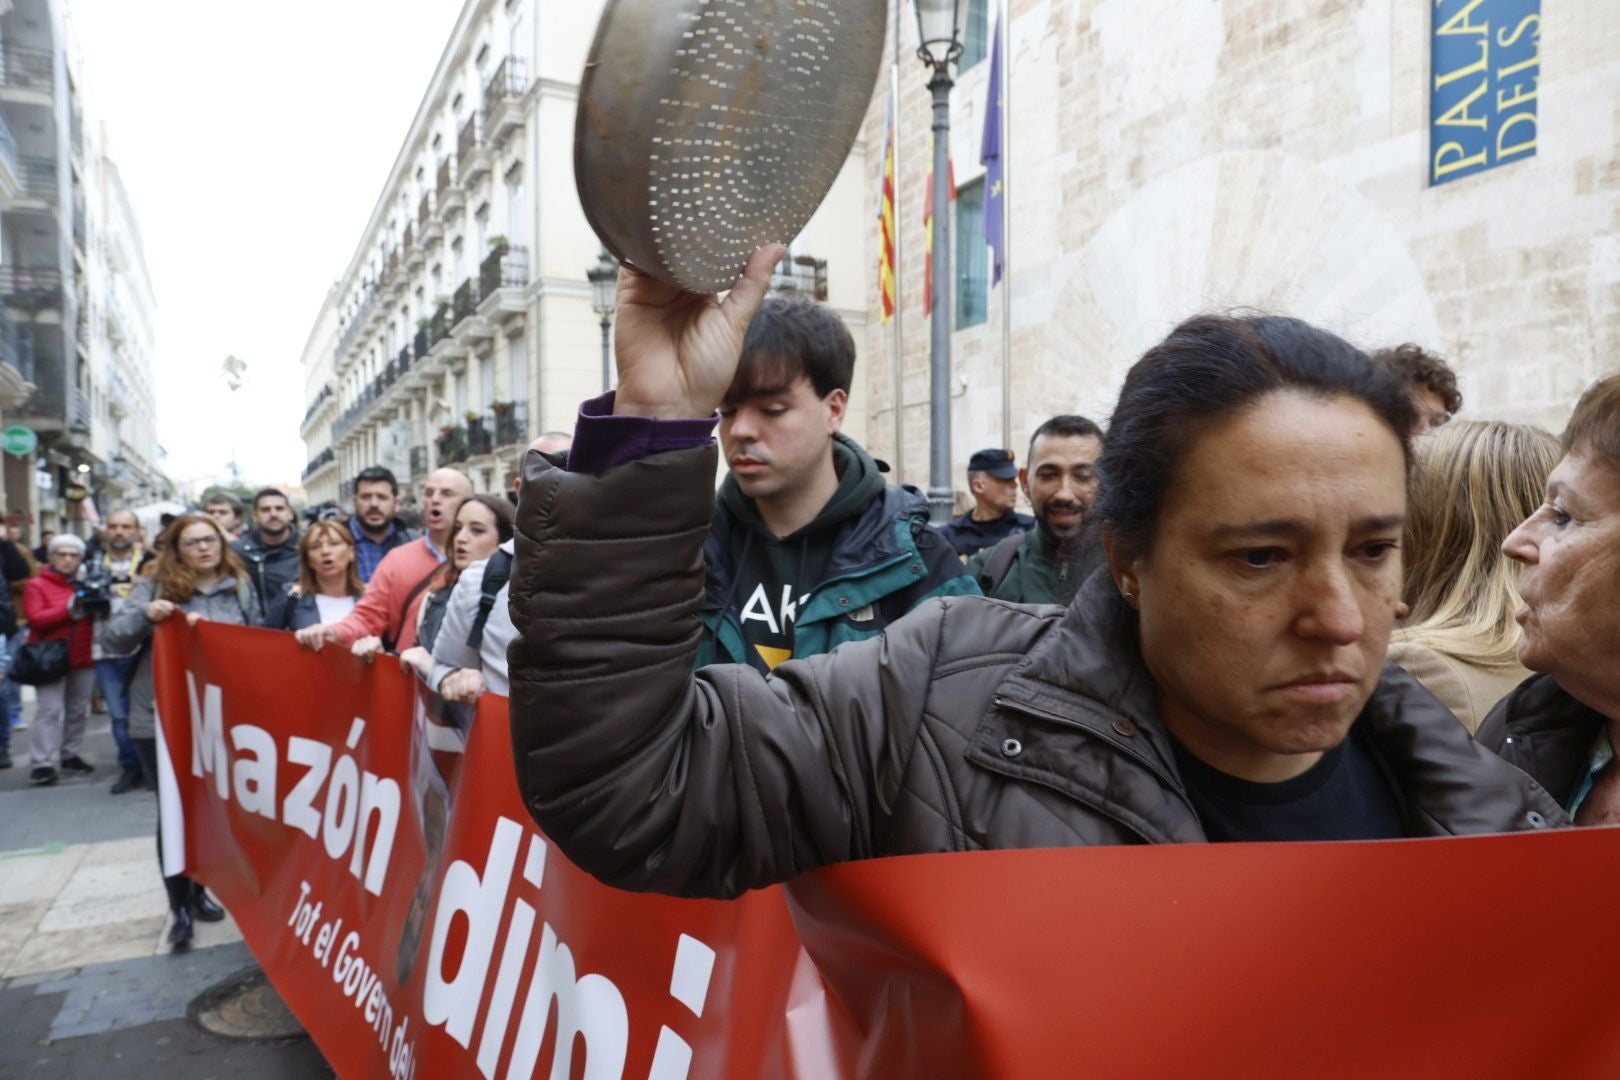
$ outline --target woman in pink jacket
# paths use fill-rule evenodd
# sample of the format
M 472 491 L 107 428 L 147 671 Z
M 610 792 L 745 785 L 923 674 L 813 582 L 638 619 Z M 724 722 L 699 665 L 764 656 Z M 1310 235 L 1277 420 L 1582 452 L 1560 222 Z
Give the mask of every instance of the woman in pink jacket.
M 84 555 L 85 544 L 77 535 L 59 534 L 49 542 L 47 565 L 24 585 L 22 600 L 29 627 L 28 644 L 59 639 L 69 642 L 69 671 L 61 680 L 37 686 L 37 711 L 31 731 L 32 784 L 52 785 L 59 779 L 58 766 L 66 772 L 89 773 L 94 769 L 80 755 L 96 679 L 92 651 L 93 622 L 83 616 L 76 603 L 74 581 Z

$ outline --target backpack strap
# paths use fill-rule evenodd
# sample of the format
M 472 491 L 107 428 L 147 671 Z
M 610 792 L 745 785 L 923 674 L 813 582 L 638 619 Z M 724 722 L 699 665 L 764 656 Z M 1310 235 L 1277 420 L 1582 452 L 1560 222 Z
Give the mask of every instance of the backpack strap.
M 507 585 L 514 560 L 513 555 L 499 548 L 487 561 L 482 581 L 478 612 L 469 630 L 466 646 L 476 651 L 481 647 L 485 627 L 501 590 Z
M 395 626 L 391 635 L 385 635 L 383 640 L 385 651 L 396 652 L 398 643 L 403 632 L 409 612 L 417 599 L 440 574 L 447 564 L 439 563 L 409 591 L 400 612 L 399 621 Z
M 992 550 L 979 576 L 979 584 L 984 596 L 993 597 L 1008 574 L 1017 556 L 1018 549 L 1024 534 L 1020 533 L 1002 539 Z

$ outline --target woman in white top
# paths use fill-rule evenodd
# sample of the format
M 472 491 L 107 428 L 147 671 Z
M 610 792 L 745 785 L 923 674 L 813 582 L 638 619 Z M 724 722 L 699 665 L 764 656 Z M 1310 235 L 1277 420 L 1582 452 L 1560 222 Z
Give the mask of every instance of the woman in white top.
M 463 500 L 456 509 L 447 543 L 450 568 L 438 586 L 420 607 L 418 615 L 418 645 L 401 654 L 402 667 L 427 679 L 433 670 L 433 651 L 440 627 L 444 623 L 448 600 L 465 570 L 490 558 L 501 544 L 512 539 L 515 514 L 513 505 L 503 497 L 488 495 L 474 495 Z
M 342 619 L 353 609 L 365 586 L 359 578 L 354 537 L 343 525 L 329 521 L 317 521 L 304 532 L 299 542 L 300 576 L 287 592 L 273 601 L 261 625 L 273 629 L 294 631 L 318 624 L 328 624 Z

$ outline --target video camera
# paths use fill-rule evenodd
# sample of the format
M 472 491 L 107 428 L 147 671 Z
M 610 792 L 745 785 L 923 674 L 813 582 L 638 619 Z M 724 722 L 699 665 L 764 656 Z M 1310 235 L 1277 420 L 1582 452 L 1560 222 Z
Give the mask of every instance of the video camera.
M 86 568 L 74 585 L 75 600 L 81 610 L 89 617 L 104 617 L 110 615 L 113 599 L 111 575 L 103 565 Z

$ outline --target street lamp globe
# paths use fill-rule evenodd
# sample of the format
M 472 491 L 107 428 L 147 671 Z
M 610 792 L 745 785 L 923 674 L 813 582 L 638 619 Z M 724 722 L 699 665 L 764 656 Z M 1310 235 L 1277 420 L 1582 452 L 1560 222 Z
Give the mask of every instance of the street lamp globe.
M 959 58 L 963 50 L 961 19 L 963 0 L 914 0 L 919 33 L 918 57 L 936 70 L 941 70 Z
M 594 311 L 605 320 L 610 319 L 615 309 L 617 283 L 619 271 L 618 265 L 604 248 L 600 253 L 597 262 L 587 270 L 587 277 L 592 289 Z

